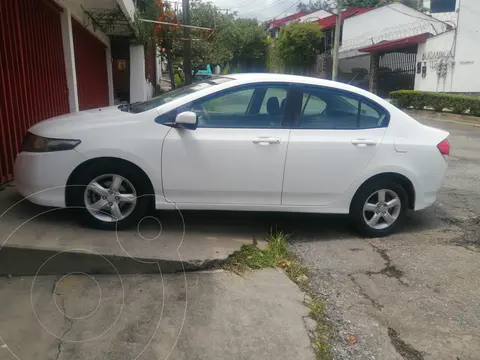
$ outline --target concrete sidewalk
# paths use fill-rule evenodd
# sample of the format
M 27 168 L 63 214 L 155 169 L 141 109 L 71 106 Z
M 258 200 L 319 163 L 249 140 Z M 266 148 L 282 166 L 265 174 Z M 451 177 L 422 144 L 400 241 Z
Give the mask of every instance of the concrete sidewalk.
M 172 211 L 155 212 L 144 218 L 136 227 L 123 231 L 101 231 L 85 227 L 77 220 L 78 212 L 71 209 L 47 208 L 35 205 L 22 198 L 13 186 L 7 186 L 0 193 L 0 275 L 35 275 L 42 266 L 41 274 L 50 275 L 64 274 L 73 271 L 102 274 L 115 274 L 108 262 L 113 263 L 119 273 L 157 273 L 157 264 L 162 268 L 162 272 L 176 272 L 185 270 L 201 270 L 210 268 L 222 261 L 245 244 L 260 243 L 265 246 L 263 241 L 269 230 L 268 225 L 246 226 L 238 221 L 212 223 L 211 218 L 216 214 Z
M 61 278 L 52 276 L 0 279 L 0 336 L 5 344 L 0 343 L 0 360 L 29 359 L 74 360 L 105 359 L 114 360 L 215 359 L 284 360 L 299 359 L 306 360 L 315 358 L 304 323 L 303 317 L 308 315 L 308 310 L 303 304 L 303 293 L 280 271 L 269 269 L 250 273 L 243 277 L 223 271 L 180 274 L 158 275 L 94 276 L 75 274 Z

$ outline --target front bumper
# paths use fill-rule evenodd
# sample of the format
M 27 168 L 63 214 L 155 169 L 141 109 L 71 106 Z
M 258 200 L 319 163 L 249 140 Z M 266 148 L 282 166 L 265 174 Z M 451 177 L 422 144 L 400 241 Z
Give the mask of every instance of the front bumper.
M 65 189 L 69 176 L 77 166 L 87 160 L 85 157 L 74 150 L 40 153 L 20 152 L 15 160 L 14 177 L 14 182 L 20 194 L 35 204 L 46 206 L 61 207 L 66 207 L 65 194 Z

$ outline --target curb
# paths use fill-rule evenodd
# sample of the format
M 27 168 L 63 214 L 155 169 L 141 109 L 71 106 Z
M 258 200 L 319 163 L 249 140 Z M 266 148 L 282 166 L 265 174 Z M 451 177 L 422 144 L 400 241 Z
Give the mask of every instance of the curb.
M 401 110 L 413 117 L 420 117 L 424 119 L 452 122 L 458 123 L 475 126 L 480 126 L 480 117 L 471 116 L 467 115 L 454 114 L 441 112 L 438 112 L 427 110 L 403 109 Z
M 108 275 L 117 274 L 152 274 L 207 270 L 217 267 L 227 259 L 201 260 L 191 260 L 187 261 L 171 260 L 136 259 L 127 256 L 99 255 L 77 252 L 61 252 L 53 250 L 38 249 L 4 246 L 0 251 L 0 276 L 66 275 L 70 273 L 79 272 Z

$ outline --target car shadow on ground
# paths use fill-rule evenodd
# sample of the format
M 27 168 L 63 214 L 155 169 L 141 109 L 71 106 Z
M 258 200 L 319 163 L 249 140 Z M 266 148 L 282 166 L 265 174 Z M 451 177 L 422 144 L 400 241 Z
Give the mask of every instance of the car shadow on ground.
M 170 228 L 180 232 L 184 228 L 186 232 L 200 233 L 205 236 L 216 236 L 224 234 L 243 236 L 264 237 L 271 233 L 282 232 L 290 235 L 292 241 L 324 241 L 344 239 L 360 238 L 350 225 L 349 216 L 299 213 L 220 211 L 154 211 L 141 225 L 143 230 L 158 227 L 158 218 L 164 230 Z M 15 191 L 8 191 L 7 195 L 2 193 L 2 200 L 0 204 L 0 214 L 9 209 L 5 214 L 6 218 L 14 219 L 20 223 L 33 218 L 37 221 L 41 221 L 43 225 L 67 227 L 84 227 L 79 220 L 79 211 L 74 209 L 58 209 L 42 207 L 25 200 Z M 401 232 L 415 233 L 444 226 L 444 221 L 435 213 L 435 207 L 419 212 L 409 212 Z

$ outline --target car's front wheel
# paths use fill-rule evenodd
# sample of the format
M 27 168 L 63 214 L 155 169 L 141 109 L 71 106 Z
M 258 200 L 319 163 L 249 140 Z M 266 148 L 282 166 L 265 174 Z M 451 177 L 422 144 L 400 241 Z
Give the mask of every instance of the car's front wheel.
M 135 225 L 146 213 L 151 196 L 148 192 L 148 187 L 144 178 L 137 170 L 130 166 L 101 163 L 94 163 L 75 179 L 74 184 L 71 188 L 73 205 L 81 209 L 84 220 L 89 226 L 105 230 L 123 229 Z
M 354 225 L 361 234 L 367 237 L 384 237 L 396 231 L 403 222 L 406 215 L 408 200 L 407 194 L 402 186 L 395 182 L 387 180 L 381 180 L 370 183 L 358 190 L 353 200 L 350 212 Z

